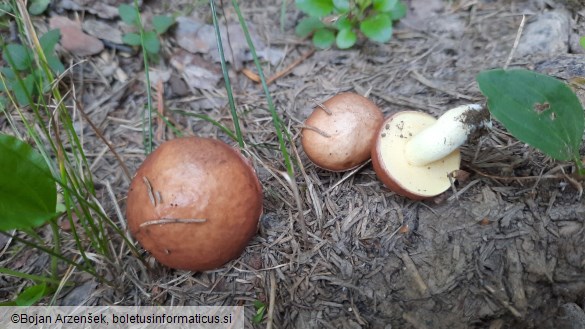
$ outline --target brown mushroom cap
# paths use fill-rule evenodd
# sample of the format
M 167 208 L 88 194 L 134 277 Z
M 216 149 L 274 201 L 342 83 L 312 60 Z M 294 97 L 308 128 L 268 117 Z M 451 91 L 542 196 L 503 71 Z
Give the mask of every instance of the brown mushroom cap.
M 195 137 L 175 139 L 164 143 L 148 156 L 137 172 L 131 183 L 127 200 L 127 220 L 132 235 L 161 263 L 172 268 L 199 271 L 214 269 L 239 256 L 257 230 L 258 221 L 262 211 L 262 190 L 254 170 L 245 158 L 237 150 L 218 140 Z
M 318 105 L 304 123 L 308 128 L 303 128 L 301 140 L 305 153 L 314 164 L 322 168 L 333 171 L 343 171 L 355 168 L 369 159 L 377 130 L 383 119 L 383 115 L 380 109 L 370 100 L 360 95 L 353 93 L 341 93 L 334 96 L 322 104 L 325 109 Z
M 426 199 L 440 194 L 450 188 L 451 184 L 448 175 L 458 169 L 460 164 L 460 153 L 457 149 L 441 159 L 425 165 L 416 166 L 409 163 L 405 154 L 405 147 L 407 143 L 413 136 L 434 124 L 438 120 L 429 114 L 413 111 L 404 111 L 395 114 L 387 118 L 381 126 L 377 135 L 376 142 L 372 150 L 372 161 L 373 167 L 379 179 L 389 188 L 397 194 L 416 200 Z

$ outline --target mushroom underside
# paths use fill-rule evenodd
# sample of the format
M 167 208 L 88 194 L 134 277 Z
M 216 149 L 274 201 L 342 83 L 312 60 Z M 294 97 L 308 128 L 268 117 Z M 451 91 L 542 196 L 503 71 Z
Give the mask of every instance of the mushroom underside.
M 416 166 L 410 163 L 405 154 L 405 149 L 408 141 L 426 128 L 434 124 L 437 120 L 432 116 L 426 113 L 411 111 L 404 111 L 396 114 L 387 119 L 382 125 L 373 153 L 374 169 L 381 180 L 391 189 L 401 195 L 416 199 L 422 199 L 432 197 L 442 193 L 448 189 L 451 185 L 449 174 L 460 168 L 460 153 L 458 148 L 443 158 L 425 165 Z M 417 150 L 422 153 L 426 150 Z

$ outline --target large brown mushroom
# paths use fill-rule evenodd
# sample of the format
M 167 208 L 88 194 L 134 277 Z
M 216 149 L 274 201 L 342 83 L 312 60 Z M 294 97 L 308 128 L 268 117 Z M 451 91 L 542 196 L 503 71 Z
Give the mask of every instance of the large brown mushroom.
M 237 150 L 218 140 L 195 137 L 175 139 L 164 143 L 148 156 L 137 172 L 131 183 L 127 200 L 127 220 L 131 232 L 144 248 L 148 251 L 161 263 L 172 268 L 199 271 L 214 269 L 239 256 L 257 230 L 258 221 L 262 211 L 262 190 L 254 170 L 246 159 Z
M 311 161 L 319 167 L 332 171 L 344 171 L 352 169 L 360 165 L 369 159 L 372 147 L 374 143 L 377 130 L 383 120 L 383 115 L 380 109 L 371 101 L 367 98 L 354 93 L 347 92 L 338 94 L 316 107 L 305 122 L 305 127 L 302 131 L 301 141 L 305 152 Z

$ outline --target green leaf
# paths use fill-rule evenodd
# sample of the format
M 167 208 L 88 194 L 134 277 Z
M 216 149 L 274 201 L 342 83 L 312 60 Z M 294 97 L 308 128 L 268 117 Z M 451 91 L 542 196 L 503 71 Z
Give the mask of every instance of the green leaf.
M 263 302 L 259 300 L 255 300 L 253 303 L 254 306 L 257 310 L 263 307 L 265 307 L 265 303 L 263 303 Z
M 585 49 L 585 36 L 583 37 L 581 37 L 579 42 L 580 42 L 581 47 Z
M 122 4 L 118 7 L 118 11 L 120 16 L 125 23 L 135 26 L 138 26 L 139 22 L 139 13 L 137 9 L 133 6 L 126 4 Z
M 59 74 L 65 71 L 65 67 L 64 66 L 61 62 L 58 57 L 52 54 L 50 55 L 46 55 L 47 63 L 52 71 L 58 74 Z
M 37 284 L 29 287 L 22 291 L 15 300 L 14 303 L 18 306 L 31 306 L 35 304 L 50 293 L 50 290 L 46 283 L 40 283 L 42 284 Z
M 346 13 L 350 11 L 350 1 L 348 0 L 333 0 L 333 3 L 336 10 L 341 13 Z
M 338 30 L 348 29 L 352 29 L 354 27 L 350 19 L 349 20 L 347 16 L 342 16 L 338 18 L 335 24 Z
M 29 8 L 29 13 L 33 15 L 39 15 L 43 13 L 48 7 L 49 3 L 50 5 L 51 0 L 33 0 L 30 5 Z
M 174 23 L 175 22 L 173 18 L 169 16 L 159 15 L 155 15 L 152 19 L 152 23 L 157 34 L 162 34 L 166 32 Z
M 398 2 L 398 0 L 373 0 L 373 6 L 376 11 L 381 12 L 388 12 L 392 11 Z
M 49 31 L 42 36 L 39 40 L 39 42 L 47 60 L 47 63 L 53 72 L 60 73 L 64 72 L 65 70 L 64 66 L 56 55 L 54 50 L 56 45 L 59 41 L 61 36 L 59 29 L 54 29 Z
M 0 230 L 4 231 L 37 227 L 45 223 L 56 215 L 56 207 L 57 193 L 55 181 L 48 166 L 43 157 L 28 144 L 23 142 L 16 138 L 8 135 L 0 135 L 0 172 L 5 173 L 0 176 Z
M 356 43 L 357 39 L 357 37 L 355 33 L 352 29 L 343 29 L 338 32 L 336 39 L 336 44 L 338 48 L 342 49 L 346 49 L 350 48 Z
M 39 42 L 43 51 L 45 55 L 52 54 L 54 51 L 56 45 L 59 41 L 61 36 L 60 31 L 59 29 L 54 29 L 49 31 L 42 36 L 40 37 Z
M 315 17 L 310 16 L 302 19 L 298 24 L 295 29 L 295 32 L 297 36 L 301 38 L 305 38 L 312 34 L 314 31 L 325 26 L 321 21 L 321 20 Z
M 157 35 L 154 31 L 149 31 L 144 33 L 144 47 L 147 52 L 151 54 L 157 54 L 160 50 L 160 42 Z
M 17 77 L 15 80 L 11 81 L 10 86 L 15 96 L 18 103 L 23 106 L 29 105 L 30 102 L 29 97 L 31 98 L 34 96 L 35 84 L 35 74 L 28 74 L 22 81 L 22 86 Z
M 360 23 L 360 29 L 370 40 L 382 43 L 386 42 L 390 40 L 392 36 L 392 22 L 390 18 L 387 14 L 378 14 L 371 16 Z
M 15 79 L 17 75 L 15 71 L 12 68 L 8 67 L 0 67 L 0 73 L 4 76 L 6 80 L 13 80 Z
M 124 35 L 123 34 L 122 40 L 124 43 L 133 46 L 140 46 L 142 42 L 141 43 L 141 38 L 139 34 L 135 33 L 128 33 Z
M 253 305 L 256 310 L 256 313 L 253 318 L 253 323 L 257 324 L 261 323 L 262 320 L 264 316 L 266 309 L 266 305 L 262 302 L 258 300 L 256 300 Z
M 487 97 L 489 110 L 496 119 L 500 122 L 518 139 L 540 150 L 551 157 L 558 160 L 572 160 L 578 157 L 585 123 L 582 105 L 573 91 L 564 83 L 552 77 L 522 69 L 507 70 L 497 69 L 482 72 L 476 77 L 482 93 Z
M 372 4 L 372 0 L 356 0 L 357 7 L 358 7 L 361 13 L 365 12 Z
M 395 21 L 400 19 L 406 16 L 407 10 L 407 8 L 405 4 L 401 2 L 398 2 L 395 7 L 394 7 L 390 13 L 391 17 L 392 20 Z
M 316 31 L 313 36 L 313 43 L 317 48 L 324 49 L 331 47 L 335 41 L 335 36 L 334 32 L 330 30 L 325 28 L 321 28 Z
M 330 14 L 334 8 L 333 0 L 295 0 L 296 7 L 302 11 L 310 16 L 319 17 L 323 17 Z
M 18 44 L 8 44 L 5 49 L 6 49 L 6 53 L 3 54 L 3 58 L 10 66 L 14 65 L 14 68 L 19 71 L 24 71 L 30 69 L 32 65 L 32 54 L 30 50 L 22 45 Z
M 12 13 L 12 8 L 10 4 L 9 5 L 8 1 L 0 3 L 0 18 L 10 14 Z

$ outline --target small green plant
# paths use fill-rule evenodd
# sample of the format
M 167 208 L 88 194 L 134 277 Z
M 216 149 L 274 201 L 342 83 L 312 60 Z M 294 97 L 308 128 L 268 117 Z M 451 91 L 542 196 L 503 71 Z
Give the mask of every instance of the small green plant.
M 127 44 L 133 46 L 143 46 L 144 50 L 152 57 L 157 55 L 160 50 L 160 44 L 159 37 L 167 31 L 174 23 L 174 18 L 163 15 L 155 15 L 152 19 L 152 29 L 146 29 L 142 24 L 140 14 L 136 7 L 128 4 L 123 4 L 118 7 L 119 14 L 124 22 L 136 28 L 139 31 L 135 33 L 134 32 L 123 35 L 123 41 Z
M 30 306 L 34 305 L 38 302 L 43 298 L 49 295 L 55 291 L 45 283 L 39 283 L 31 286 L 25 289 L 12 301 L 4 302 L 0 303 L 0 307 L 3 306 Z
M 61 277 L 65 265 L 90 274 L 102 283 L 113 286 L 113 282 L 99 273 L 94 256 L 110 260 L 117 270 L 123 270 L 117 259 L 111 256 L 114 251 L 111 242 L 114 236 L 118 236 L 138 256 L 137 251 L 124 232 L 105 212 L 97 197 L 89 163 L 84 151 L 84 145 L 74 125 L 69 104 L 75 103 L 77 112 L 94 128 L 76 97 L 76 93 L 61 94 L 60 78 L 54 74 L 66 71 L 53 50 L 60 37 L 59 30 L 50 31 L 39 38 L 30 17 L 30 8 L 24 7 L 24 2 L 13 0 L 0 9 L 3 13 L 10 12 L 10 17 L 22 44 L 0 42 L 5 67 L 0 67 L 0 121 L 5 120 L 9 134 L 0 134 L 0 168 L 5 174 L 0 175 L 0 234 L 10 236 L 13 244 L 6 252 L 17 257 L 19 252 L 31 247 L 51 257 L 50 266 L 39 276 L 0 266 L 0 274 L 34 282 L 16 296 L 10 305 L 31 305 L 52 294 L 54 303 L 60 289 L 75 283 Z M 67 234 L 62 234 L 58 220 L 69 222 L 71 229 Z M 64 242 L 72 243 L 73 248 L 62 248 Z
M 574 160 L 580 175 L 585 174 L 579 152 L 585 125 L 585 120 L 582 106 L 576 95 L 567 84 L 552 77 L 523 69 L 496 69 L 481 72 L 477 77 L 480 90 L 487 98 L 488 109 L 497 120 L 518 139 L 540 150 L 552 158 L 563 161 Z
M 140 46 L 143 51 L 143 59 L 146 79 L 147 105 L 143 118 L 143 130 L 145 149 L 146 154 L 151 153 L 153 148 L 152 117 L 153 110 L 150 80 L 149 75 L 149 61 L 156 59 L 160 50 L 160 44 L 159 37 L 167 31 L 175 22 L 174 18 L 162 15 L 155 15 L 152 19 L 152 25 L 155 30 L 145 28 L 142 22 L 141 15 L 138 9 L 138 1 L 134 0 L 134 5 L 123 4 L 118 7 L 119 14 L 124 22 L 136 28 L 139 31 L 135 33 L 128 33 L 123 36 L 123 41 L 132 46 Z
M 255 300 L 253 304 L 256 311 L 256 312 L 252 320 L 254 324 L 258 324 L 261 323 L 264 317 L 267 308 L 266 304 L 259 300 Z
M 26 106 L 39 95 L 43 92 L 46 92 L 52 82 L 46 71 L 35 64 L 34 50 L 22 44 L 11 43 L 3 45 L 3 59 L 9 65 L 0 68 L 0 72 L 5 78 L 0 83 L 0 92 L 12 91 L 18 103 L 22 106 Z M 39 42 L 44 54 L 49 68 L 52 72 L 57 74 L 62 73 L 65 69 L 54 51 L 56 45 L 60 38 L 60 31 L 56 29 L 44 34 L 39 40 Z
M 319 48 L 329 48 L 335 43 L 338 48 L 343 49 L 351 48 L 357 41 L 360 32 L 374 42 L 385 43 L 391 39 L 393 31 L 392 22 L 400 19 L 406 15 L 406 6 L 399 0 L 295 0 L 296 7 L 309 16 L 300 21 L 296 28 L 296 34 L 303 38 L 313 35 L 312 40 L 314 45 Z
M 585 36 L 584 36 L 580 38 L 580 43 L 581 47 L 585 49 Z

